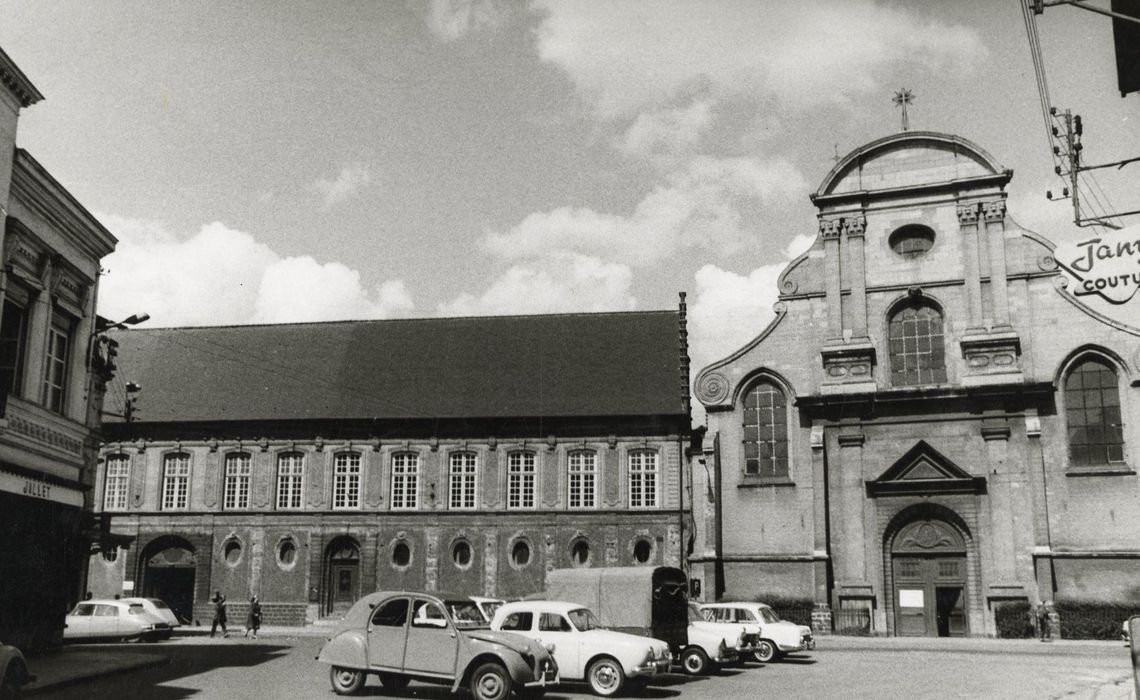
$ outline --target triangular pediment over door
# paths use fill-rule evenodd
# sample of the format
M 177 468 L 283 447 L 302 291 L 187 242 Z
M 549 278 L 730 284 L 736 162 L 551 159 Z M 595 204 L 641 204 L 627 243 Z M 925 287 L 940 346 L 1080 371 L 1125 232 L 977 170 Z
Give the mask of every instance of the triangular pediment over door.
M 984 477 L 975 477 L 939 452 L 923 440 L 919 441 L 875 480 L 866 482 L 867 494 L 872 497 L 923 494 L 969 493 L 986 493 L 986 482 Z

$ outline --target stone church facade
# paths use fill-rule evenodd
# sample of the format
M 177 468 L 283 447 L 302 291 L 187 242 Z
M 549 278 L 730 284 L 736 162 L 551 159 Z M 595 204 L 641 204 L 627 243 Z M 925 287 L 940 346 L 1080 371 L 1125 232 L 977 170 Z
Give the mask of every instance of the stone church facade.
M 810 605 L 816 628 L 898 635 L 997 635 L 1006 610 L 1023 620 L 1026 606 L 1046 601 L 1063 631 L 1085 611 L 1140 604 L 1140 480 L 1135 471 L 1140 432 L 1140 331 L 1103 316 L 1067 292 L 1048 241 L 1016 224 L 1006 209 L 1006 187 L 1013 176 L 981 148 L 960 137 L 928 132 L 904 132 L 864 145 L 838 162 L 814 195 L 820 233 L 809 251 L 791 263 L 780 277 L 775 319 L 748 344 L 698 373 L 693 390 L 708 412 L 707 431 L 691 462 L 696 540 L 689 562 L 706 598 L 767 598 Z

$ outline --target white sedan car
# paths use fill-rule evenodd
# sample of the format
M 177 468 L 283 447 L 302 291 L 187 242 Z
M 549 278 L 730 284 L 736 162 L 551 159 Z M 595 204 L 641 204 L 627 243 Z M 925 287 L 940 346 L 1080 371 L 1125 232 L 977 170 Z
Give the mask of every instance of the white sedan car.
M 812 650 L 816 647 L 813 633 L 809 627 L 781 620 L 771 607 L 763 603 L 751 602 L 721 602 L 701 604 L 701 610 L 707 619 L 715 621 L 742 623 L 750 625 L 759 624 L 759 645 L 753 656 L 756 660 L 764 663 L 779 659 L 785 654 Z
M 160 618 L 145 611 L 143 605 L 119 600 L 90 600 L 79 603 L 65 618 L 64 640 L 110 639 L 115 640 L 140 639 L 151 642 L 170 635 L 169 624 Z
M 620 691 L 628 678 L 644 678 L 668 672 L 672 659 L 668 644 L 660 640 L 603 629 L 593 612 L 575 603 L 551 601 L 524 601 L 504 604 L 496 611 L 491 622 L 491 630 L 513 632 L 535 639 L 552 649 L 562 680 L 586 680 L 595 694 L 602 696 L 612 696 Z
M 122 598 L 121 601 L 130 604 L 140 604 L 146 612 L 160 618 L 168 624 L 170 629 L 167 638 L 172 635 L 174 629 L 180 627 L 181 623 L 176 615 L 166 603 L 160 599 L 156 598 L 135 598 Z

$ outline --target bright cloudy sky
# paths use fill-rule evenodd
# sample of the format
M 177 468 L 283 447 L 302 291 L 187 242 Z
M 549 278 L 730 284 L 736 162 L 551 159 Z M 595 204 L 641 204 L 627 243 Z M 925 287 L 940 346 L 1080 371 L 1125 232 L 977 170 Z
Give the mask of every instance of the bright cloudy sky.
M 112 319 L 147 310 L 154 325 L 285 322 L 333 319 L 675 308 L 678 290 L 689 291 L 696 366 L 723 355 L 759 332 L 771 316 L 775 276 L 816 234 L 814 211 L 808 197 L 840 154 L 900 128 L 891 93 L 903 85 L 916 92 L 911 128 L 961 133 L 1016 171 L 1009 204 L 1012 217 L 1058 241 L 1084 235 L 1067 222 L 1071 210 L 1043 199 L 1045 189 L 1056 189 L 1018 0 L 767 2 L 752 0 L 582 2 L 465 0 L 368 2 L 7 0 L 0 11 L 0 44 L 48 98 L 21 116 L 18 140 L 120 238 L 119 250 L 105 260 L 100 307 Z M 1040 19 L 1053 102 L 1084 115 L 1086 162 L 1140 155 L 1140 96 L 1121 99 L 1116 91 L 1110 20 L 1069 7 L 1054 7 Z M 1140 209 L 1140 166 L 1103 174 L 1101 182 L 1117 209 Z

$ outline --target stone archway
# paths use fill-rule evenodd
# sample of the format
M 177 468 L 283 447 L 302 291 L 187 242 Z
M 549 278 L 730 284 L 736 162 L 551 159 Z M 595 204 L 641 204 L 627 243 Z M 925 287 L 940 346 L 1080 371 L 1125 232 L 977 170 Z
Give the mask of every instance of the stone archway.
M 895 521 L 900 524 L 889 533 L 885 546 L 887 557 L 887 591 L 890 596 L 894 633 L 899 636 L 965 636 L 969 634 L 969 549 L 968 532 L 954 524 L 958 516 L 947 509 L 929 507 L 901 514 Z
M 171 535 L 155 539 L 144 548 L 140 558 L 138 579 L 142 583 L 136 590 L 137 595 L 162 599 L 184 624 L 189 624 L 193 618 L 197 564 L 195 549 L 187 540 Z
M 325 568 L 326 574 L 324 585 L 325 615 L 339 616 L 344 614 L 360 596 L 360 547 L 358 542 L 350 536 L 338 536 L 330 542 L 325 551 Z

